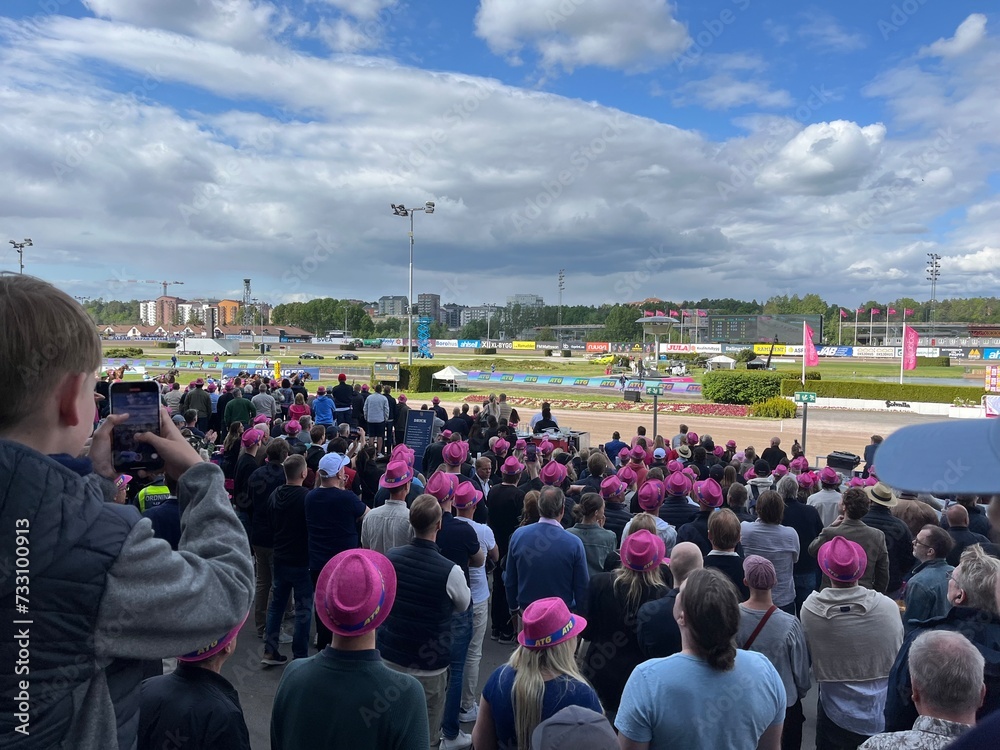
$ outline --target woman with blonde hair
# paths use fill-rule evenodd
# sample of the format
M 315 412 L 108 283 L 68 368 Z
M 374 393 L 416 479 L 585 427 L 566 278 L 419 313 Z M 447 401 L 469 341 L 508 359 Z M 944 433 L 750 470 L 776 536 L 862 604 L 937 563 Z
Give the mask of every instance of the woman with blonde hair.
M 578 669 L 575 657 L 578 636 L 588 625 L 583 617 L 571 613 L 560 597 L 538 599 L 524 609 L 523 626 L 517 637 L 520 644 L 507 663 L 494 671 L 484 686 L 477 719 L 472 735 L 475 750 L 502 750 L 531 747 L 531 736 L 537 726 L 567 706 L 579 706 L 598 712 L 603 711 L 597 694 Z
M 665 544 L 659 536 L 644 529 L 627 535 L 623 542 L 620 553 L 622 566 L 613 572 L 595 575 L 590 578 L 586 613 L 591 617 L 583 637 L 592 643 L 583 662 L 583 672 L 593 685 L 610 718 L 617 712 L 623 690 L 632 670 L 645 659 L 637 639 L 637 612 L 644 603 L 665 597 L 670 590 L 661 568 L 665 555 Z
M 301 418 L 311 415 L 311 408 L 306 404 L 305 397 L 302 393 L 296 393 L 294 403 L 290 405 L 288 410 L 289 416 L 289 420 L 299 420 L 301 424 Z

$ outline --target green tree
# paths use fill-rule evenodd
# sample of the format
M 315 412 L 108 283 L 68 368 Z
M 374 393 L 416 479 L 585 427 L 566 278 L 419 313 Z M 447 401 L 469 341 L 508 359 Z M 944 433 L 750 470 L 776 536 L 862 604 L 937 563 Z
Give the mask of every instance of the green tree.
M 641 326 L 635 322 L 639 315 L 636 308 L 629 305 L 616 305 L 609 310 L 605 323 L 605 330 L 606 340 L 610 341 L 633 342 L 641 340 L 642 335 Z

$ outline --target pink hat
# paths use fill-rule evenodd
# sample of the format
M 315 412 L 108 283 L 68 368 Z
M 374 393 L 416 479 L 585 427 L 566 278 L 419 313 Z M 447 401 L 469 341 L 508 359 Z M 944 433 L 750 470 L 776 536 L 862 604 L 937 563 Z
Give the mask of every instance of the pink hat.
M 735 440 L 728 440 L 726 443 L 726 447 L 729 448 L 736 448 L 737 444 Z
M 243 625 L 246 621 L 250 611 L 247 613 L 239 624 L 222 637 L 190 653 L 177 657 L 177 660 L 183 662 L 198 662 L 203 661 L 219 653 L 231 642 L 236 638 Z
M 841 536 L 837 536 L 821 546 L 817 555 L 818 565 L 831 580 L 847 583 L 857 581 L 864 575 L 867 565 L 867 557 L 865 551 L 860 545 Z
M 697 469 L 691 466 L 686 466 L 681 473 L 689 477 L 693 483 L 699 479 L 700 475 Z
M 638 478 L 635 472 L 627 466 L 623 466 L 617 473 L 618 478 L 622 480 L 627 485 L 631 485 L 636 482 Z
M 818 475 L 813 472 L 804 472 L 798 475 L 797 480 L 800 487 L 809 488 L 815 486 L 819 480 Z
M 757 590 L 771 590 L 777 583 L 776 571 L 772 562 L 768 559 L 758 555 L 749 555 L 744 559 L 743 564 L 744 577 L 749 588 Z
M 252 428 L 247 430 L 242 435 L 241 440 L 243 447 L 250 447 L 259 443 L 264 437 L 264 432 Z
M 613 475 L 605 478 L 601 483 L 600 488 L 600 494 L 606 500 L 623 494 L 627 490 L 627 485 L 618 477 Z
M 662 483 L 658 480 L 646 480 L 638 490 L 638 505 L 644 510 L 654 510 L 662 504 L 664 495 L 664 489 Z
M 387 617 L 393 605 L 396 593 L 397 582 L 395 570 L 387 558 L 376 550 L 352 549 L 337 554 L 325 564 L 317 580 L 315 595 L 316 613 L 322 623 L 335 634 L 348 637 L 356 637 L 375 630 Z
M 773 476 L 778 477 L 782 477 L 788 474 L 789 470 L 784 464 L 778 464 L 772 472 Z
M 291 420 L 285 424 L 284 429 L 287 434 L 291 435 L 295 435 L 301 432 L 302 428 L 301 423 L 297 420 Z
M 131 475 L 126 474 L 121 474 L 114 480 L 115 488 L 118 490 L 125 488 L 130 482 L 133 478 Z
M 493 446 L 493 452 L 498 456 L 504 454 L 509 450 L 510 446 L 509 442 L 501 438 L 496 441 Z
M 854 488 L 865 487 L 865 480 L 860 477 L 853 477 L 848 481 L 847 486 L 849 488 Z
M 523 471 L 525 467 L 524 464 L 520 463 L 517 458 L 513 456 L 509 456 L 503 463 L 500 468 L 501 474 L 510 475 L 515 475 Z
M 874 475 L 870 475 L 866 480 L 865 478 L 864 485 L 867 487 L 872 487 L 878 484 L 878 479 Z
M 231 382 L 229 382 L 225 384 L 224 389 L 225 391 L 230 392 L 234 390 L 235 388 L 234 384 Z
M 321 385 L 317 388 L 316 393 L 318 396 L 321 395 L 325 395 L 326 391 L 325 387 Z
M 345 373 L 339 373 L 337 377 L 338 381 L 341 382 L 346 382 L 347 377 Z
M 551 455 L 554 451 L 555 447 L 553 443 L 547 439 L 543 439 L 539 444 L 538 448 L 540 453 L 544 456 Z
M 565 480 L 567 476 L 567 470 L 565 466 L 555 461 L 551 461 L 540 470 L 539 477 L 543 485 L 557 486 L 562 484 Z
M 677 497 L 686 496 L 690 488 L 690 485 L 686 476 L 682 473 L 678 472 L 670 475 L 666 480 L 665 484 L 666 494 Z
M 721 457 L 725 452 L 724 448 L 721 446 L 716 446 L 713 451 L 713 455 L 718 456 L 716 457 Z
M 687 442 L 689 446 L 696 446 L 699 442 L 699 437 L 697 433 L 691 432 L 687 432 Z
M 440 403 L 440 401 L 439 397 L 436 396 L 432 398 L 432 403 L 436 405 Z
M 407 398 L 405 394 L 400 394 L 397 398 L 397 402 L 406 403 L 408 399 Z
M 519 643 L 529 649 L 539 649 L 548 648 L 578 636 L 586 627 L 587 621 L 581 616 L 571 614 L 563 600 L 557 596 L 537 600 L 526 607 L 522 617 L 522 629 L 518 636 Z
M 263 423 L 266 423 L 270 421 L 270 416 L 261 414 L 255 417 L 252 423 L 255 425 Z
M 515 443 L 515 450 L 524 450 L 527 446 L 525 439 L 518 438 Z
M 637 462 L 641 462 L 645 461 L 646 457 L 646 452 L 641 446 L 637 445 L 631 449 L 630 453 L 630 457 L 632 461 Z
M 193 384 L 195 387 L 204 386 L 205 382 L 204 379 L 199 377 L 195 380 Z
M 205 389 L 209 392 L 215 392 L 217 389 L 217 385 L 214 383 L 209 383 Z
M 744 479 L 748 481 L 757 477 L 755 470 L 752 466 L 746 471 L 744 475 Z
M 839 486 L 842 481 L 841 475 L 831 467 L 827 466 L 822 469 L 819 474 L 819 479 L 822 484 L 833 486 Z
M 437 498 L 439 502 L 444 503 L 453 499 L 459 482 L 458 476 L 444 472 L 438 471 L 429 478 L 425 489 L 427 493 Z
M 390 460 L 400 460 L 404 461 L 412 468 L 415 458 L 415 454 L 409 447 L 402 443 L 400 443 L 393 448 L 390 454 Z
M 459 483 L 454 495 L 454 507 L 458 509 L 466 509 L 474 506 L 482 500 L 484 496 L 483 493 L 477 490 L 471 481 Z
M 667 465 L 667 470 L 671 473 L 681 472 L 684 467 L 683 463 L 677 460 L 670 460 Z
M 807 471 L 809 466 L 808 461 L 804 456 L 799 456 L 791 460 L 790 465 L 790 469 L 801 471 Z
M 703 505 L 714 508 L 721 507 L 724 503 L 724 496 L 720 485 L 713 479 L 709 478 L 695 485 L 696 493 L 698 501 Z
M 397 460 L 395 461 L 390 461 L 387 466 L 385 474 L 379 479 L 379 486 L 390 490 L 404 485 L 414 477 L 411 469 L 404 460 Z
M 450 466 L 459 466 L 464 462 L 468 455 L 468 444 L 461 441 L 448 443 L 444 447 L 442 453 L 444 463 Z
M 618 459 L 628 459 L 630 452 L 629 448 L 623 447 L 618 454 Z
M 622 565 L 630 569 L 638 571 L 644 571 L 652 569 L 660 565 L 665 555 L 665 544 L 661 537 L 643 529 L 629 535 L 622 543 L 620 553 Z
M 440 436 L 446 440 L 450 439 L 452 435 L 452 431 L 448 429 L 443 429 Z
M 746 455 L 744 451 L 739 451 L 734 454 L 733 458 L 738 462 L 743 463 L 746 459 Z
M 366 383 L 365 383 L 361 385 L 361 390 L 362 392 L 369 391 L 370 389 L 368 384 Z

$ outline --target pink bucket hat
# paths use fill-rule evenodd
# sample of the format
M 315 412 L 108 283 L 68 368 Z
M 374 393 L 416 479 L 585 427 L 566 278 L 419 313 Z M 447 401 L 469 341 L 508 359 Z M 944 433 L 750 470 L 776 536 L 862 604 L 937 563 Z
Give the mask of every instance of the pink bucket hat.
M 696 493 L 698 501 L 705 506 L 715 508 L 721 507 L 724 503 L 724 496 L 720 485 L 713 479 L 708 479 L 696 484 Z
M 454 507 L 458 509 L 466 509 L 474 506 L 483 499 L 483 493 L 475 489 L 474 484 L 471 481 L 459 483 L 454 495 Z
M 517 474 L 524 470 L 525 466 L 514 456 L 509 456 L 503 463 L 500 468 L 500 473 L 508 476 Z
M 819 474 L 819 479 L 822 484 L 826 485 L 839 486 L 841 483 L 842 479 L 839 473 L 832 468 L 828 466 L 822 469 Z
M 182 656 L 177 657 L 177 660 L 183 662 L 199 662 L 207 659 L 219 653 L 230 643 L 235 639 L 249 615 L 249 610 L 240 623 L 225 635 L 209 644 Z
M 551 461 L 540 470 L 539 477 L 543 485 L 558 486 L 564 482 L 567 476 L 567 470 L 565 466 L 555 461 Z
M 449 443 L 443 448 L 442 455 L 445 463 L 450 466 L 459 466 L 464 462 L 468 455 L 468 444 L 461 441 Z
M 665 482 L 665 488 L 668 495 L 677 497 L 686 496 L 690 488 L 688 480 L 683 473 L 678 472 L 670 475 Z
M 400 460 L 390 461 L 383 476 L 379 479 L 379 486 L 390 490 L 404 485 L 412 479 L 413 475 L 412 471 L 405 461 Z
M 644 510 L 652 510 L 658 507 L 663 503 L 664 491 L 662 483 L 658 480 L 646 480 L 638 490 L 638 505 Z
M 317 580 L 315 595 L 316 613 L 322 623 L 335 634 L 348 637 L 356 637 L 375 630 L 387 617 L 395 600 L 397 583 L 395 570 L 389 560 L 376 550 L 353 549 L 339 553 L 326 563 Z
M 260 443 L 264 436 L 264 433 L 260 430 L 251 428 L 242 433 L 241 442 L 244 447 L 250 447 Z
M 846 583 L 857 581 L 863 576 L 867 566 L 867 557 L 865 551 L 860 545 L 841 536 L 837 536 L 820 547 L 817 555 L 818 565 L 831 580 Z
M 453 499 L 459 482 L 457 475 L 447 473 L 439 471 L 432 475 L 428 481 L 425 489 L 427 493 L 437 498 L 439 502 L 443 503 Z
M 627 466 L 623 466 L 617 473 L 618 478 L 620 479 L 628 485 L 630 485 L 636 482 L 638 477 L 634 471 Z
M 627 485 L 617 476 L 613 475 L 605 478 L 601 483 L 600 488 L 600 493 L 603 498 L 607 500 L 620 495 L 626 491 Z
M 644 529 L 628 536 L 622 543 L 620 553 L 622 565 L 630 569 L 638 571 L 644 571 L 652 569 L 661 564 L 665 555 L 665 542 L 658 536 Z
M 586 628 L 587 621 L 583 617 L 570 613 L 564 601 L 558 597 L 550 597 L 537 600 L 525 608 L 522 619 L 522 629 L 518 636 L 519 643 L 527 649 L 542 649 L 551 647 L 577 636 Z

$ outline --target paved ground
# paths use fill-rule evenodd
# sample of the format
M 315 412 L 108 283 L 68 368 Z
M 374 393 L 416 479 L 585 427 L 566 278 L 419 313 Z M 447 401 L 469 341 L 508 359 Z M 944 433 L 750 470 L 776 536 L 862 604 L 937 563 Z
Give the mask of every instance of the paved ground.
M 240 694 L 254 750 L 266 750 L 269 746 L 269 725 L 272 701 L 283 669 L 279 667 L 263 667 L 259 662 L 263 645 L 256 637 L 253 624 L 248 622 L 241 634 L 236 652 L 223 668 L 223 674 L 234 683 Z M 875 413 L 823 410 L 815 409 L 809 418 L 808 456 L 824 455 L 834 450 L 846 450 L 861 455 L 872 433 L 888 434 L 904 425 L 929 421 L 933 419 L 901 413 Z M 735 439 L 741 448 L 751 444 L 762 451 L 771 435 L 783 436 L 783 445 L 789 446 L 795 437 L 801 438 L 801 420 L 779 422 L 720 418 L 690 418 L 685 421 L 691 429 L 701 434 L 709 433 L 717 440 Z M 595 442 L 608 440 L 613 430 L 619 430 L 624 437 L 631 437 L 637 425 L 644 424 L 652 431 L 651 415 L 610 414 L 577 412 L 555 414 L 562 424 L 591 432 Z M 491 672 L 508 658 L 513 648 L 490 641 L 487 634 L 480 674 L 480 690 Z M 803 746 L 804 750 L 814 749 L 816 692 L 814 688 L 805 700 L 806 725 Z M 675 414 L 659 426 L 661 433 L 673 435 L 680 421 Z M 282 646 L 283 653 L 290 656 L 290 646 Z

